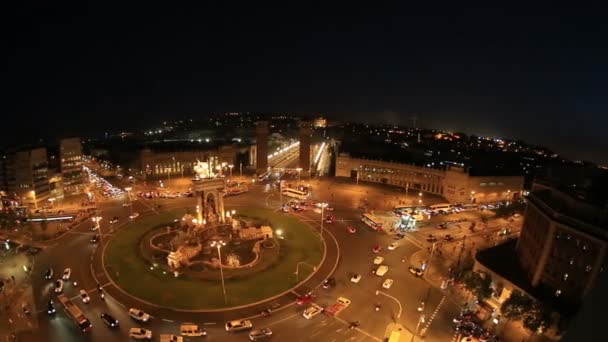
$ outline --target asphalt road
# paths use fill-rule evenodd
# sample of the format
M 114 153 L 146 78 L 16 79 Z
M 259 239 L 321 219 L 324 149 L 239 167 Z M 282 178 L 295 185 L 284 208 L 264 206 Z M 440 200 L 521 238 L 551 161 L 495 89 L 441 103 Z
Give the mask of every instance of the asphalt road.
M 425 280 L 413 276 L 407 271 L 408 261 L 412 254 L 428 246 L 424 239 L 414 233 L 398 242 L 399 246 L 392 252 L 385 248 L 378 254 L 385 258 L 383 264 L 389 266 L 389 272 L 382 278 L 372 274 L 374 253 L 370 249 L 377 244 L 384 247 L 394 241 L 386 234 L 372 231 L 359 220 L 361 211 L 356 209 L 362 199 L 366 198 L 378 207 L 391 206 L 384 198 L 402 196 L 369 185 L 337 184 L 323 181 L 314 183 L 313 198 L 329 202 L 335 209 L 336 223 L 323 225 L 340 243 L 340 259 L 333 275 L 337 280 L 336 288 L 326 290 L 318 287 L 316 303 L 324 306 L 331 305 L 340 295 L 349 298 L 353 303 L 335 318 L 320 315 L 310 320 L 302 318 L 304 307 L 294 304 L 295 294 L 281 298 L 282 308 L 269 317 L 257 317 L 253 319 L 255 327 L 272 327 L 276 340 L 287 341 L 381 341 L 385 335 L 386 326 L 396 321 L 411 331 L 415 330 L 421 313 L 417 309 L 421 301 L 426 299 L 424 310 L 425 322 L 418 327 L 426 329 L 426 341 L 450 341 L 455 338 L 451 321 L 460 308 L 436 288 L 431 288 Z M 100 279 L 102 286 L 110 286 L 99 272 L 91 270 L 91 259 L 98 245 L 89 242 L 92 222 L 85 222 L 57 240 L 52 241 L 37 257 L 33 277 L 34 294 L 39 320 L 39 330 L 20 335 L 21 341 L 126 341 L 128 329 L 139 325 L 127 316 L 127 307 L 123 307 L 124 298 L 107 297 L 101 301 L 93 274 Z M 52 282 L 44 279 L 43 274 L 52 265 L 57 277 L 65 267 L 72 267 L 72 278 L 78 281 L 78 287 L 68 283 L 64 290 L 93 322 L 94 328 L 90 334 L 82 334 L 57 306 L 57 316 L 51 318 L 44 312 L 47 299 L 55 296 L 52 292 Z M 247 333 L 229 334 L 223 330 L 225 314 L 207 315 L 176 313 L 172 314 L 159 310 L 153 313 L 154 319 L 143 325 L 155 334 L 177 332 L 180 322 L 189 321 L 204 325 L 209 333 L 207 339 L 213 341 L 247 341 Z M 226 208 L 261 204 L 260 198 L 264 198 L 263 205 L 277 209 L 281 197 L 275 189 L 255 185 L 249 193 L 226 198 Z M 127 220 L 131 209 L 120 206 L 126 198 L 103 201 L 99 206 L 104 218 L 101 222 L 102 241 Z M 134 200 L 132 210 L 141 214 L 154 214 L 154 204 L 162 204 L 164 209 L 185 206 L 194 206 L 194 198 Z M 320 214 L 310 210 L 292 215 L 320 229 Z M 109 312 L 122 323 L 120 329 L 112 330 L 106 327 L 98 317 L 102 311 Z M 82 303 L 77 293 L 82 287 L 89 292 L 92 299 L 89 304 Z M 384 278 L 394 279 L 391 289 L 382 289 L 381 285 Z M 348 323 L 356 320 L 361 322 L 360 328 L 354 330 L 348 329 Z M 350 282 L 350 278 L 356 272 L 363 276 L 358 284 Z M 231 315 L 249 316 L 260 311 L 245 310 Z M 376 294 L 377 289 L 394 296 L 396 300 Z M 121 219 L 116 225 L 110 225 L 108 221 L 114 215 Z M 346 229 L 350 224 L 358 229 L 355 234 L 348 233 Z M 374 311 L 375 303 L 381 303 L 382 310 Z M 402 307 L 401 317 L 397 318 L 399 308 L 398 301 Z M 323 279 L 315 279 L 319 284 Z

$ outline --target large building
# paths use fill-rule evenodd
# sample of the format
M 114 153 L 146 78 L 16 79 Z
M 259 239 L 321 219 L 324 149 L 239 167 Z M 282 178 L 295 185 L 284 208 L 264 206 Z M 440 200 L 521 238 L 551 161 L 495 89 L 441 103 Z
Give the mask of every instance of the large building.
M 46 148 L 41 148 L 23 149 L 6 154 L 2 159 L 2 169 L 0 182 L 6 195 L 18 201 L 23 205 L 33 208 L 41 207 L 47 204 L 50 197 L 49 176 L 49 167 Z
M 521 194 L 524 180 L 522 176 L 472 176 L 465 169 L 458 167 L 452 167 L 445 170 L 398 163 L 374 160 L 352 158 L 344 154 L 337 156 L 336 167 L 336 177 L 348 177 L 365 181 L 388 184 L 403 187 L 413 191 L 421 191 L 442 196 L 452 203 L 483 203 L 517 199 Z
M 257 174 L 262 174 L 267 171 L 268 163 L 268 143 L 269 127 L 267 121 L 260 121 L 256 123 L 256 133 L 255 166 Z
M 299 142 L 300 140 L 299 149 L 299 162 L 298 166 L 301 170 L 302 176 L 306 177 L 310 176 L 311 170 L 310 159 L 311 157 L 310 152 L 311 137 L 312 133 L 312 129 L 309 122 L 300 122 L 299 127 Z
M 230 166 L 234 166 L 236 158 L 236 151 L 233 145 L 219 145 L 221 146 L 206 148 L 199 148 L 192 150 L 173 150 L 144 148 L 140 153 L 141 170 L 144 170 L 145 177 L 162 177 L 193 175 L 193 168 L 197 161 L 202 161 L 209 162 L 215 168 L 219 167 L 218 171 L 223 172 L 229 172 Z
M 83 191 L 84 183 L 84 174 L 82 164 L 82 146 L 79 138 L 71 138 L 67 139 L 61 139 L 59 148 L 60 166 L 60 171 L 63 187 L 63 192 L 66 196 L 78 194 Z
M 578 304 L 581 300 L 594 286 L 605 264 L 608 245 L 608 212 L 571 193 L 539 184 L 535 184 L 528 198 L 522 231 L 516 249 L 519 260 L 532 286 L 550 289 L 555 297 L 571 304 Z

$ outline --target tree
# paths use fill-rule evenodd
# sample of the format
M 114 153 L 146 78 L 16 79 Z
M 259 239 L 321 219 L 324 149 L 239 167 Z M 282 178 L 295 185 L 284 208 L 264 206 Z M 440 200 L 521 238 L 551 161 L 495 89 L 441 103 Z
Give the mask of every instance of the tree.
M 521 291 L 515 290 L 502 306 L 501 311 L 504 317 L 513 320 L 522 320 L 523 326 L 530 331 L 537 331 L 542 326 L 546 326 L 550 319 L 549 311 L 538 302 L 531 297 Z
M 487 298 L 492 294 L 492 290 L 491 285 L 492 280 L 490 275 L 484 272 L 474 271 L 468 271 L 464 274 L 463 281 L 465 286 L 477 296 L 478 300 L 482 301 Z

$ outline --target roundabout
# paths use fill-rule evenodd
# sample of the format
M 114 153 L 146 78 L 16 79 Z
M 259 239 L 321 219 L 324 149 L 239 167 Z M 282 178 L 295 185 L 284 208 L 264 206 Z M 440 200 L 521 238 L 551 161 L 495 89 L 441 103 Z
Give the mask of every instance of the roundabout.
M 190 266 L 174 271 L 166 264 L 161 264 L 167 253 L 151 253 L 151 235 L 156 237 L 158 232 L 174 232 L 180 228 L 175 228 L 175 219 L 179 222 L 185 212 L 182 208 L 142 217 L 121 227 L 103 246 L 102 255 L 104 271 L 113 284 L 120 290 L 133 298 L 154 306 L 180 311 L 213 311 L 246 307 L 286 294 L 301 283 L 306 281 L 325 260 L 325 243 L 314 228 L 292 217 L 286 216 L 268 209 L 249 208 L 239 210 L 239 218 L 257 222 L 266 222 L 274 229 L 275 236 L 259 243 L 260 248 L 258 260 L 239 267 L 230 264 L 230 256 L 239 254 L 239 246 L 236 242 L 222 248 L 235 253 L 226 253 L 222 257 L 222 270 L 218 268 L 217 255 L 214 248 L 209 248 L 209 240 L 204 252 L 208 254 L 208 261 L 193 262 Z M 226 298 L 224 300 L 220 270 L 225 281 Z M 241 248 L 241 253 L 250 254 L 248 249 Z

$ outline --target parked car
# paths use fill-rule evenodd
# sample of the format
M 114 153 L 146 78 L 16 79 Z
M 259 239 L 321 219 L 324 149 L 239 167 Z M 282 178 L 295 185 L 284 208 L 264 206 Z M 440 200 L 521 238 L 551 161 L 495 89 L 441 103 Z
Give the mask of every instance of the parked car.
M 359 274 L 355 274 L 351 277 L 350 281 L 354 283 L 358 283 L 361 279 L 363 277 Z
M 379 265 L 382 264 L 383 260 L 384 262 L 384 257 L 380 256 L 376 256 L 373 261 L 374 266 L 375 265 Z
M 45 274 L 45 279 L 47 279 L 47 280 L 52 278 L 54 273 L 53 269 L 51 268 L 47 269 L 47 270 Z
M 82 289 L 79 292 L 81 298 L 83 302 L 83 303 L 88 304 L 90 302 L 90 298 L 86 290 Z
M 61 293 L 63 290 L 64 284 L 63 280 L 59 279 L 55 281 L 55 285 L 54 292 L 57 293 Z
M 390 289 L 390 288 L 392 285 L 394 281 L 393 280 L 393 279 L 388 278 L 383 282 L 382 287 L 386 289 Z
M 398 246 L 398 244 L 396 243 L 392 243 L 388 246 L 388 250 L 395 250 Z

